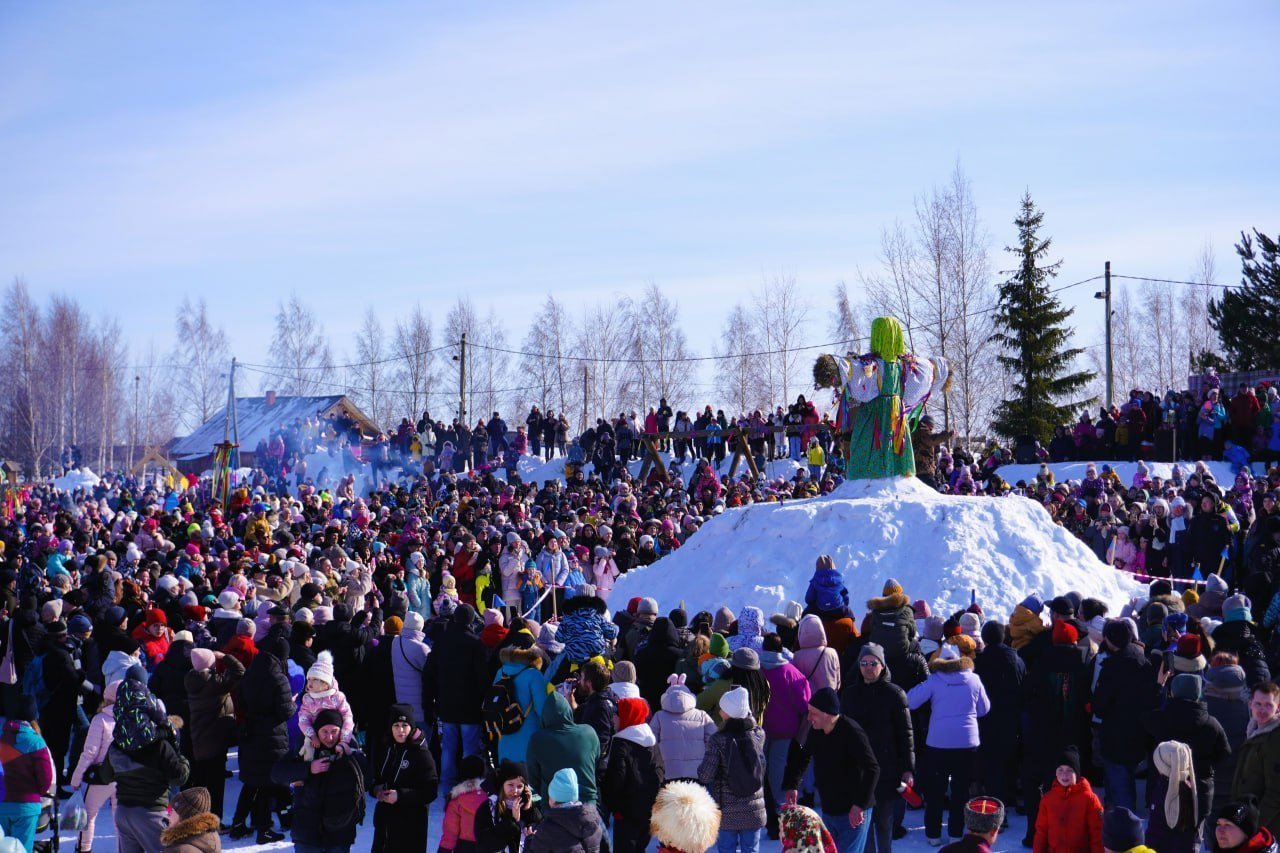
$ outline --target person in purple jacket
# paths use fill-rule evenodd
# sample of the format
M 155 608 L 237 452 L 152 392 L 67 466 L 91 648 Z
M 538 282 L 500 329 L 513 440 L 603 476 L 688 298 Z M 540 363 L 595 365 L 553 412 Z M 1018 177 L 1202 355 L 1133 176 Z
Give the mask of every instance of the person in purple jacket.
M 770 698 L 764 714 L 765 749 L 767 782 L 773 796 L 772 804 L 781 802 L 783 790 L 782 783 L 790 743 L 799 733 L 806 716 L 811 690 L 808 680 L 789 660 L 791 653 L 785 650 L 778 634 L 767 634 L 763 640 L 763 650 L 760 655 L 761 670 L 770 687 Z M 769 816 L 770 838 L 774 834 L 777 820 L 776 805 Z
M 908 704 L 913 711 L 929 702 L 931 714 L 926 741 L 926 772 L 924 782 L 926 836 L 932 846 L 943 844 L 941 823 L 944 800 L 950 782 L 949 836 L 958 840 L 964 833 L 964 811 L 979 743 L 978 719 L 990 711 L 990 702 L 981 681 L 973 671 L 973 660 L 960 655 L 956 646 L 948 644 L 943 646 L 930 664 L 930 676 L 908 692 Z

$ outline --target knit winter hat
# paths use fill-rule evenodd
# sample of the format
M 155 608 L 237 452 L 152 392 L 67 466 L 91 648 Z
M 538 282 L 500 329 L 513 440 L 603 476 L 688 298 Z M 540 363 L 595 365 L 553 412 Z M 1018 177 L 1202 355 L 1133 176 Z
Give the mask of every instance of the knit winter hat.
M 841 707 L 838 695 L 832 687 L 823 687 L 811 695 L 808 705 L 823 713 L 834 716 L 840 715 Z
M 393 615 L 386 618 L 383 623 L 383 630 L 385 635 L 392 637 L 399 635 L 403 627 L 403 622 L 400 617 Z
M 1081 766 L 1079 753 L 1075 746 L 1068 746 L 1060 754 L 1054 766 L 1055 768 L 1063 766 L 1068 766 L 1079 776 L 1081 772 Z
M 425 623 L 422 615 L 414 611 L 409 611 L 404 618 L 404 622 L 402 634 L 406 631 L 417 631 L 421 632 L 424 628 Z
M 1184 606 L 1190 606 L 1197 603 L 1199 600 L 1199 595 L 1194 589 L 1188 588 L 1182 593 L 1181 598 Z
M 977 641 L 972 637 L 965 634 L 961 634 L 948 639 L 948 644 L 952 645 L 957 649 L 963 657 L 974 658 L 977 652 Z
M 1225 820 L 1235 825 L 1250 839 L 1257 834 L 1261 826 L 1261 818 L 1255 797 L 1247 796 L 1228 804 L 1218 811 L 1214 818 L 1213 825 L 1219 820 Z
M 1171 683 L 1170 694 L 1174 698 L 1192 701 L 1199 701 L 1202 696 L 1202 679 L 1198 674 L 1186 673 L 1175 675 Z
M 1042 613 L 1044 606 L 1042 599 L 1033 592 L 1025 598 L 1019 605 L 1037 615 Z
M 888 596 L 900 594 L 903 592 L 903 588 L 899 582 L 896 579 L 890 578 L 885 581 L 882 592 L 882 596 Z
M 320 652 L 316 662 L 307 670 L 306 677 L 308 681 L 315 679 L 323 682 L 331 686 L 335 686 L 332 654 L 326 650 Z
M 407 723 L 412 726 L 415 722 L 413 710 L 411 706 L 407 704 L 399 703 L 390 706 L 388 724 L 391 725 L 398 723 Z
M 966 636 L 976 638 L 981 630 L 981 618 L 977 613 L 966 612 L 959 617 L 959 625 L 962 633 Z
M 1075 609 L 1070 600 L 1063 596 L 1058 596 L 1051 600 L 1049 604 L 1051 615 L 1060 618 L 1072 617 L 1075 613 Z
M 750 696 L 748 691 L 740 686 L 735 686 L 724 693 L 719 700 L 719 709 L 728 717 L 734 719 L 746 719 L 751 717 Z
M 858 655 L 857 661 L 861 662 L 864 657 L 872 657 L 878 660 L 882 666 L 886 666 L 885 654 L 882 646 L 872 642 L 868 642 L 863 646 Z
M 815 565 L 815 570 L 821 570 L 825 569 L 829 570 L 834 569 L 834 560 L 830 555 L 824 554 L 817 557 Z
M 244 636 L 253 637 L 256 632 L 256 626 L 253 620 L 247 618 L 243 618 L 237 621 L 236 630 L 237 636 Z
M 992 646 L 1004 643 L 1006 636 L 1006 630 L 1005 625 L 994 619 L 986 622 L 982 627 L 981 636 L 984 646 Z
M 1108 620 L 1103 629 L 1103 637 L 1118 649 L 1125 649 L 1132 641 L 1131 632 L 1126 620 Z
M 729 645 L 727 640 L 722 634 L 714 633 L 711 636 L 709 646 L 709 653 L 715 657 L 724 658 L 728 658 L 730 651 Z
M 992 797 L 983 796 L 969 800 L 965 808 L 964 819 L 966 831 L 976 834 L 986 834 L 997 830 L 1003 825 L 1005 808 L 1001 801 Z
M 612 672 L 612 680 L 615 684 L 620 682 L 632 683 L 636 683 L 636 668 L 632 662 L 623 660 L 615 663 Z
M 1052 641 L 1054 645 L 1073 645 L 1077 643 L 1079 639 L 1079 634 L 1076 628 L 1071 623 L 1060 620 L 1055 622 L 1052 632 Z
M 193 787 L 180 791 L 170 799 L 170 806 L 182 821 L 210 811 L 211 805 L 211 795 L 206 787 Z
M 752 649 L 744 646 L 733 652 L 731 659 L 731 665 L 736 668 L 746 670 L 760 670 L 760 662 L 757 653 Z
M 324 708 L 317 712 L 312 723 L 317 734 L 324 726 L 332 725 L 341 727 L 343 724 L 343 716 L 341 712 L 333 708 Z
M 1222 610 L 1225 622 L 1242 621 L 1249 621 L 1251 602 L 1247 596 L 1238 593 L 1224 599 Z
M 1211 573 L 1206 580 L 1206 591 L 1216 591 L 1224 594 L 1228 592 L 1229 588 L 1227 583 L 1221 576 L 1216 573 Z
M 548 797 L 558 803 L 566 803 L 577 802 L 579 798 L 579 787 L 577 775 L 573 768 L 565 767 L 557 771 L 548 786 Z
M 92 622 L 88 617 L 81 613 L 77 613 L 69 618 L 67 622 L 67 629 L 72 634 L 78 636 L 91 631 L 92 629 Z
M 932 614 L 929 604 L 925 600 L 921 599 L 914 602 L 912 606 L 914 618 L 919 619 L 928 619 Z
M 941 643 L 944 638 L 944 620 L 939 616 L 935 615 L 927 618 L 920 632 L 923 639 L 930 640 L 937 643 Z
M 550 655 L 557 655 L 563 652 L 565 648 L 564 643 L 557 641 L 557 631 L 556 626 L 550 623 L 544 623 L 541 627 L 536 644 Z
M 1141 820 L 1131 811 L 1125 807 L 1117 806 L 1106 810 L 1103 817 L 1101 834 L 1103 847 L 1108 850 L 1117 851 L 1127 851 L 1144 844 L 1144 834 Z
M 1164 626 L 1166 630 L 1174 631 L 1180 635 L 1186 632 L 1188 620 L 1185 612 L 1175 612 L 1168 613 L 1164 620 Z
M 484 622 L 486 626 L 495 625 L 504 626 L 504 618 L 499 608 L 486 608 L 484 615 Z
M 222 609 L 229 610 L 238 610 L 240 606 L 240 597 L 235 591 L 227 589 L 221 592 L 218 596 L 218 604 Z
M 525 763 L 502 759 L 495 770 L 495 782 L 499 790 L 505 782 L 518 778 L 527 778 L 527 772 Z
M 649 706 L 643 698 L 623 698 L 618 701 L 618 731 L 645 723 L 649 715 Z
M 154 608 L 146 612 L 145 623 L 148 627 L 157 624 L 167 626 L 167 618 L 165 612 L 159 609 Z
M 642 598 L 637 608 L 637 615 L 651 615 L 656 616 L 659 612 L 658 604 L 656 600 L 649 597 Z
M 458 771 L 459 779 L 466 781 L 477 779 L 482 779 L 486 774 L 486 769 L 484 759 L 478 755 L 469 755 L 462 758 L 458 766 Z
M 202 648 L 194 648 L 191 652 L 191 662 L 194 670 L 203 672 L 209 670 L 214 664 L 216 660 L 214 652 L 210 650 Z

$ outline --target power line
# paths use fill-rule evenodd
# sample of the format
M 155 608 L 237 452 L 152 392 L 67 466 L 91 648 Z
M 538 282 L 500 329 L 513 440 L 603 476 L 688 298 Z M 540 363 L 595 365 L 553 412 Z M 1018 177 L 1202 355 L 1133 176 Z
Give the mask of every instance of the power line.
M 1228 290 L 1236 290 L 1245 289 L 1241 286 L 1235 285 L 1218 284 L 1209 282 L 1198 282 L 1157 278 L 1142 276 L 1133 276 L 1112 273 L 1112 278 L 1126 279 L 1159 283 L 1196 286 L 1201 287 L 1213 287 Z
M 371 366 L 398 361 L 414 359 L 457 346 L 457 343 L 448 343 L 434 348 L 391 356 L 386 358 L 354 363 L 317 365 L 287 365 L 253 364 L 238 361 L 236 366 L 255 369 L 299 370 L 336 370 Z

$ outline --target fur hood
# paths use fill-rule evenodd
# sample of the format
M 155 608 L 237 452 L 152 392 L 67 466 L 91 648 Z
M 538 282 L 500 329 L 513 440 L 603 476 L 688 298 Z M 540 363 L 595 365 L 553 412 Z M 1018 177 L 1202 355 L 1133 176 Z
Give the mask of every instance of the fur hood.
M 468 793 L 477 792 L 487 795 L 483 788 L 483 779 L 478 778 L 463 781 L 453 786 L 449 794 L 450 799 L 454 799 L 460 796 Z
M 520 649 L 513 646 L 506 646 L 499 651 L 499 659 L 504 664 L 510 663 L 542 669 L 545 659 L 537 647 L 526 649 Z
M 205 812 L 180 821 L 163 830 L 160 836 L 160 843 L 167 847 L 182 843 L 208 833 L 213 833 L 216 838 L 220 823 L 218 817 L 209 812 Z
M 946 673 L 955 672 L 972 671 L 974 667 L 974 661 L 968 657 L 961 657 L 957 659 L 948 660 L 935 656 L 935 658 L 929 662 L 929 668 L 930 672 Z
M 650 831 L 663 847 L 688 853 L 699 853 L 715 846 L 721 821 L 720 811 L 706 789 L 693 782 L 676 781 L 668 783 L 659 792 L 651 814 Z
M 897 593 L 882 597 L 869 599 L 867 602 L 868 609 L 877 611 L 892 610 L 897 610 L 905 607 L 910 608 L 910 601 L 906 595 L 902 593 Z
M 564 611 L 566 614 L 580 609 L 593 609 L 602 616 L 608 612 L 608 605 L 603 599 L 593 596 L 575 596 L 566 601 L 564 605 Z

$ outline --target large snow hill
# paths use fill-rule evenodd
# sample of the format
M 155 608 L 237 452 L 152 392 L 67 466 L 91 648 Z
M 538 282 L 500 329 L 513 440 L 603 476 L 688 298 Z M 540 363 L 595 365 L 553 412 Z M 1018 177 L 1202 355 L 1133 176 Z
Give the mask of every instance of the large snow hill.
M 867 598 L 880 596 L 885 579 L 896 578 L 912 600 L 923 598 L 936 610 L 949 613 L 967 606 L 973 594 L 989 616 L 1004 617 L 1032 591 L 1046 598 L 1072 590 L 1108 602 L 1114 614 L 1138 588 L 1129 578 L 1102 563 L 1082 542 L 1052 523 L 1042 507 L 1025 498 L 984 498 L 941 495 L 913 478 L 848 482 L 827 497 L 731 509 L 708 522 L 683 547 L 650 566 L 633 570 L 618 580 L 610 601 L 616 608 L 633 596 L 655 596 L 663 613 L 681 603 L 691 612 L 726 605 L 736 612 L 744 605 L 757 605 L 770 615 L 788 599 L 802 602 L 818 554 L 831 554 L 844 576 L 855 614 L 862 615 Z

